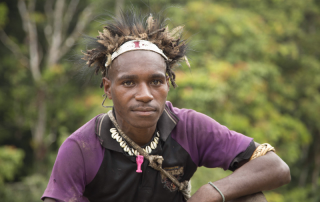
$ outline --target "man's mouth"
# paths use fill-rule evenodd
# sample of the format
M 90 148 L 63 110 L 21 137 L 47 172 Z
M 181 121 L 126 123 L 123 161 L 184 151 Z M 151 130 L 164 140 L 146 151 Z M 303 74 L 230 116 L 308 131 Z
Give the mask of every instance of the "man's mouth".
M 140 116 L 149 116 L 156 112 L 156 109 L 151 107 L 136 107 L 138 108 L 134 108 L 132 111 L 136 114 Z

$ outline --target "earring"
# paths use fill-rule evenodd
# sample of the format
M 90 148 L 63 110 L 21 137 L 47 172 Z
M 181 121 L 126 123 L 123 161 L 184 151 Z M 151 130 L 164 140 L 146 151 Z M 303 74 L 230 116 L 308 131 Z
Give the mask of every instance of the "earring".
M 101 96 L 104 97 L 104 98 L 101 105 L 103 106 L 101 107 L 107 108 L 111 108 L 114 106 L 105 106 L 104 103 L 107 97 L 107 96 L 108 95 L 104 94 Z

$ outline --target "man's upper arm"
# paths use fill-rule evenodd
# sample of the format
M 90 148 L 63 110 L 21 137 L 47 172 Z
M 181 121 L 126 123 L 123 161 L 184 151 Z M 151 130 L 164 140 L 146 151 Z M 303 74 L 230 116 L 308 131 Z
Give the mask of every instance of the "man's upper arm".
M 240 153 L 234 158 L 229 167 L 229 170 L 234 171 L 238 168 L 242 166 L 243 164 L 247 163 L 254 152 L 255 150 L 260 144 L 257 143 L 252 140 L 246 150 Z
M 211 118 L 203 114 L 197 112 L 193 110 L 179 109 L 173 108 L 179 119 L 179 122 L 175 132 L 173 138 L 181 144 L 184 149 L 188 151 L 193 161 L 198 167 L 203 166 L 211 168 L 220 167 L 226 170 L 228 169 L 233 159 L 240 153 L 246 150 L 252 140 L 252 138 L 243 135 L 234 131 L 229 130 L 228 128 L 220 124 Z
M 83 202 L 88 201 L 82 194 L 85 188 L 86 183 L 85 174 L 85 167 L 82 152 L 77 142 L 71 138 L 69 138 L 61 145 L 51 174 L 48 185 L 42 197 L 42 200 L 47 197 L 46 201 L 52 201 L 54 198 L 58 201 L 76 201 Z M 48 198 L 53 198 L 51 200 Z

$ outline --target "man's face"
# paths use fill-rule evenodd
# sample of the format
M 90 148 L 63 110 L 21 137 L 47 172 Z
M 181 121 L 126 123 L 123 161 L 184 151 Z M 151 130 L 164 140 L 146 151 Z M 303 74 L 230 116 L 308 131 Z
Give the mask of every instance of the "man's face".
M 117 120 L 122 122 L 126 127 L 145 128 L 149 128 L 155 126 L 164 109 L 167 96 L 169 90 L 168 77 L 166 77 L 166 65 L 164 59 L 159 54 L 149 51 L 138 50 L 140 51 L 133 51 L 122 54 L 114 60 L 108 74 L 109 79 L 105 78 L 103 80 L 105 92 L 109 98 L 113 100 Z

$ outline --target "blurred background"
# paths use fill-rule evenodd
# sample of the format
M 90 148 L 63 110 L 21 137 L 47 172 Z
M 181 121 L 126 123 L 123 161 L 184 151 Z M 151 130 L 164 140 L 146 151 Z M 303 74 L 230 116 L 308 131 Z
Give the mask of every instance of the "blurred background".
M 188 56 L 191 64 L 191 70 L 183 64 L 176 69 L 178 88 L 170 90 L 168 99 L 177 107 L 190 108 L 206 114 L 231 129 L 252 137 L 259 143 L 268 142 L 276 148 L 277 154 L 287 162 L 291 169 L 292 181 L 289 185 L 265 193 L 269 202 L 283 202 L 320 201 L 319 187 L 320 181 L 320 93 L 320 1 L 312 0 L 240 0 L 213 0 L 209 1 L 173 0 L 159 0 L 155 1 L 129 0 L 1 0 L 0 7 L 0 183 L 0 202 L 39 201 L 46 187 L 59 146 L 70 134 L 97 114 L 108 112 L 101 106 L 103 90 L 99 88 L 100 76 L 93 77 L 89 82 L 88 77 L 78 77 L 74 72 L 76 65 L 72 62 L 73 54 L 86 49 L 82 42 L 83 34 L 96 37 L 103 28 L 102 23 L 108 13 L 119 14 L 120 8 L 129 8 L 133 6 L 145 13 L 152 11 L 161 12 L 168 17 L 169 27 L 185 25 L 184 38 L 189 39 L 191 48 Z M 199 168 L 192 180 L 194 193 L 202 184 L 224 177 L 231 173 L 218 169 Z

